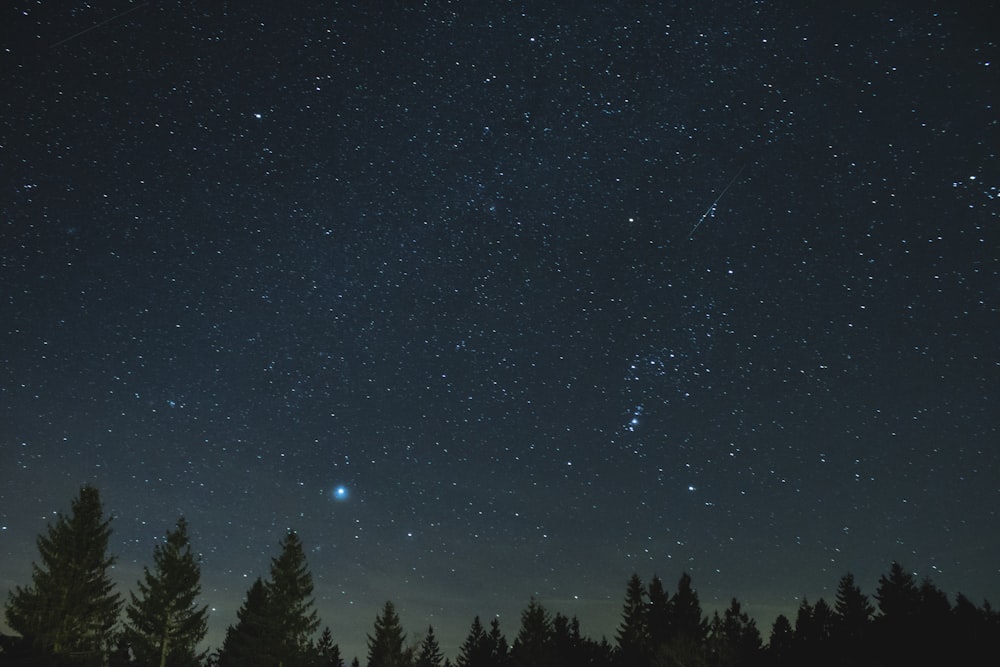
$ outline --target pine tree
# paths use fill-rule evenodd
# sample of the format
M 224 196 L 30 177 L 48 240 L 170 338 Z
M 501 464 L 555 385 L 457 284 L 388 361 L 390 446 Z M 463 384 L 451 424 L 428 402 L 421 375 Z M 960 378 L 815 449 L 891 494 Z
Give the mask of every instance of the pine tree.
M 174 531 L 168 531 L 165 542 L 154 548 L 155 573 L 144 567 L 144 578 L 137 583 L 139 594 L 132 593 L 126 612 L 128 618 L 125 634 L 139 667 L 195 666 L 204 658 L 204 653 L 197 653 L 197 647 L 207 632 L 208 606 L 196 607 L 196 600 L 200 593 L 200 568 L 190 549 L 186 520 L 180 518 Z
M 262 579 L 258 577 L 249 590 L 245 601 L 237 612 L 237 622 L 235 626 L 229 626 L 222 646 L 219 651 L 218 662 L 219 667 L 272 667 L 278 663 L 278 658 L 270 644 L 271 638 L 271 629 L 269 625 L 269 607 L 266 588 Z
M 920 601 L 920 594 L 912 575 L 904 570 L 898 562 L 893 562 L 888 576 L 882 575 L 879 580 L 875 595 L 882 617 L 891 623 L 904 621 L 915 613 Z
M 685 571 L 679 579 L 677 590 L 669 604 L 669 616 L 670 638 L 666 647 L 659 651 L 656 657 L 659 662 L 694 664 L 703 659 L 708 627 L 707 621 L 703 616 L 698 595 L 692 586 L 691 578 Z
M 505 667 L 508 663 L 510 656 L 510 651 L 508 643 L 500 628 L 500 622 L 498 617 L 494 617 L 491 621 L 490 626 L 490 631 L 486 634 L 485 639 L 486 654 L 489 660 L 486 664 L 490 667 Z
M 654 575 L 650 582 L 648 589 L 647 626 L 651 651 L 655 654 L 657 648 L 667 643 L 671 631 L 670 622 L 669 596 L 665 590 L 662 581 L 658 576 Z
M 399 618 L 391 601 L 387 601 L 381 614 L 376 616 L 373 635 L 368 635 L 368 667 L 409 667 L 412 662 L 412 651 L 405 648 L 405 636 Z
M 861 660 L 869 651 L 867 644 L 874 607 L 854 581 L 853 574 L 847 573 L 840 580 L 835 598 L 833 631 L 838 649 L 844 658 L 855 664 L 859 664 Z
M 715 624 L 715 646 L 717 651 L 726 657 L 725 661 L 717 661 L 716 664 L 727 664 L 742 665 L 755 664 L 760 657 L 762 646 L 762 641 L 760 633 L 756 626 L 756 622 L 745 612 L 741 611 L 741 606 L 736 598 L 732 598 L 730 606 L 725 612 L 719 623 Z M 719 620 L 717 612 L 714 619 Z
M 21 635 L 26 646 L 43 663 L 71 662 L 82 665 L 100 665 L 111 648 L 122 602 L 108 573 L 116 559 L 106 553 L 111 533 L 110 518 L 105 520 L 98 490 L 86 484 L 72 502 L 69 517 L 59 514 L 54 525 L 50 524 L 46 535 L 39 535 L 37 542 L 41 563 L 32 565 L 32 585 L 23 588 L 19 586 L 9 594 L 5 607 L 8 624 Z
M 333 642 L 332 635 L 329 627 L 325 627 L 315 647 L 316 659 L 316 664 L 320 667 L 343 667 L 343 661 L 341 656 L 339 645 Z
M 622 622 L 618 629 L 617 638 L 619 662 L 624 666 L 633 667 L 641 667 L 649 663 L 651 655 L 649 630 L 647 616 L 646 591 L 638 574 L 634 573 L 628 581 L 622 617 Z
M 425 637 L 421 644 L 419 653 L 414 667 L 441 667 L 444 658 L 434 633 L 433 626 L 429 626 Z
M 474 617 L 468 636 L 461 646 L 456 662 L 457 667 L 488 667 L 489 663 L 489 651 L 486 642 L 486 634 L 478 615 Z
M 779 614 L 773 623 L 767 649 L 768 660 L 770 664 L 780 667 L 785 665 L 792 664 L 794 652 L 794 631 L 788 618 L 784 614 Z
M 314 588 L 311 574 L 308 568 L 301 541 L 294 531 L 289 531 L 281 543 L 281 554 L 272 560 L 269 579 L 265 584 L 268 616 L 274 653 L 284 667 L 293 667 L 309 660 L 313 637 L 320 624 L 312 596 Z
M 552 656 L 552 621 L 546 609 L 532 596 L 527 608 L 521 613 L 521 627 L 510 654 L 512 664 L 518 667 L 547 667 L 551 664 Z

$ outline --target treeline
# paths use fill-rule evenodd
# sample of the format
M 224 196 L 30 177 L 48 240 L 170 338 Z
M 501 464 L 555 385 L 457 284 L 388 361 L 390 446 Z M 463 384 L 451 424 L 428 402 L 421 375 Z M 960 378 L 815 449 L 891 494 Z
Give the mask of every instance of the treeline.
M 1000 616 L 986 601 L 979 607 L 959 593 L 953 602 L 927 578 L 919 582 L 895 562 L 869 598 L 847 573 L 840 579 L 833 602 L 802 600 L 793 621 L 782 615 L 773 622 L 766 644 L 760 630 L 735 597 L 724 612 L 705 616 L 690 577 L 684 573 L 671 593 L 655 575 L 647 584 L 636 574 L 627 582 L 621 621 L 613 641 L 584 637 L 577 619 L 551 612 L 533 598 L 522 613 L 517 634 L 509 643 L 495 617 L 486 625 L 476 616 L 453 662 L 444 656 L 432 626 L 409 641 L 392 601 L 384 604 L 368 637 L 367 667 L 722 667 L 775 665 L 872 666 L 907 664 L 979 664 L 1000 650 Z M 267 577 L 253 582 L 220 648 L 210 653 L 200 648 L 207 632 L 208 607 L 196 604 L 201 592 L 199 565 L 190 548 L 186 523 L 182 517 L 154 549 L 152 570 L 148 566 L 125 601 L 108 574 L 116 559 L 108 554 L 111 521 L 105 517 L 97 489 L 86 485 L 72 503 L 69 516 L 60 515 L 37 540 L 39 562 L 33 564 L 31 584 L 13 589 L 5 603 L 6 619 L 19 636 L 0 636 L 0 665 L 71 667 L 341 667 L 345 663 L 328 627 L 323 630 L 313 601 L 313 584 L 300 539 L 291 531 L 282 540 Z

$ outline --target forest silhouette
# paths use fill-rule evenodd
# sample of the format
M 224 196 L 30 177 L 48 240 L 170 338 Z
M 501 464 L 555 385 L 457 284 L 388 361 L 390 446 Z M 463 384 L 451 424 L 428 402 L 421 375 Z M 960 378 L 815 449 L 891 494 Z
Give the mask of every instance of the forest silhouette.
M 186 520 L 181 518 L 154 549 L 152 567 L 147 567 L 126 600 L 109 576 L 116 559 L 108 553 L 111 519 L 105 516 L 97 488 L 82 486 L 67 515 L 60 514 L 38 539 L 38 561 L 33 563 L 31 582 L 11 590 L 5 603 L 6 620 L 17 635 L 0 635 L 0 666 L 95 667 L 340 667 L 346 664 L 373 667 L 589 667 L 883 666 L 906 664 L 977 664 L 1000 649 L 1000 616 L 986 600 L 979 606 L 959 592 L 953 601 L 928 578 L 918 581 L 896 561 L 880 579 L 871 598 L 863 592 L 849 572 L 840 577 L 833 602 L 802 600 L 794 619 L 778 615 L 766 638 L 735 597 L 723 612 L 705 615 L 690 576 L 684 572 L 671 592 L 656 575 L 646 582 L 636 573 L 626 583 L 620 623 L 613 638 L 594 639 L 581 634 L 579 620 L 549 610 L 534 597 L 528 601 L 510 641 L 495 617 L 486 626 L 478 616 L 473 618 L 466 638 L 452 658 L 445 656 L 432 626 L 409 638 L 392 601 L 386 601 L 366 639 L 369 654 L 346 663 L 328 627 L 323 629 L 313 598 L 313 584 L 301 540 L 292 530 L 281 539 L 279 554 L 271 560 L 268 578 L 254 580 L 221 646 L 210 651 L 202 645 L 207 632 L 207 606 L 201 605 L 200 567 L 189 544 Z

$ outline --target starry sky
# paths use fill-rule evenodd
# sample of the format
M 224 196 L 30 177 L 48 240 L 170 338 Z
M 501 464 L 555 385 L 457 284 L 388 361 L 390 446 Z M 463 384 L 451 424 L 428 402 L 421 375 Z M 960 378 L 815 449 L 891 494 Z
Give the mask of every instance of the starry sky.
M 512 640 L 529 596 L 580 621 L 585 635 L 614 637 L 628 575 L 661 576 L 670 588 L 687 570 L 707 612 L 737 596 L 766 633 L 776 613 L 792 614 L 802 597 L 831 599 L 839 577 L 850 570 L 868 594 L 894 559 L 948 591 L 1000 603 L 1000 199 L 997 8 L 993 3 L 886 2 L 877 9 L 789 2 L 118 2 L 9 2 L 0 11 L 0 591 L 29 582 L 36 537 L 86 482 L 97 485 L 113 521 L 116 576 L 127 591 L 177 516 L 189 519 L 216 647 L 254 578 L 264 575 L 286 529 L 297 530 L 307 549 L 319 611 L 347 656 L 364 655 L 365 635 L 386 598 L 394 601 L 412 637 L 433 623 L 446 653 L 454 656 L 474 616 L 494 617 Z

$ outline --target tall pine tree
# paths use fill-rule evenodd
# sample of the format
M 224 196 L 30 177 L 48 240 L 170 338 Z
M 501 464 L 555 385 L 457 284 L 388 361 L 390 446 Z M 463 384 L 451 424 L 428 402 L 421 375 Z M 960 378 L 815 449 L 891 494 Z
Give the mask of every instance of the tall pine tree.
M 229 626 L 222 646 L 219 651 L 218 660 L 219 667 L 272 667 L 277 663 L 278 657 L 272 653 L 270 642 L 269 611 L 266 586 L 259 576 L 252 585 L 243 604 L 237 612 L 237 622 L 235 626 Z
M 320 623 L 314 607 L 312 578 L 307 565 L 301 541 L 293 531 L 289 531 L 281 542 L 281 554 L 272 560 L 269 581 L 256 580 L 238 614 L 238 623 L 228 629 L 219 657 L 219 667 L 297 667 L 313 664 L 319 658 L 312 638 Z
M 415 667 L 441 667 L 444 659 L 437 640 L 434 633 L 433 626 L 429 626 L 425 637 L 421 644 Z
M 624 667 L 642 667 L 648 664 L 650 660 L 650 637 L 647 614 L 646 590 L 638 574 L 634 573 L 630 578 L 627 584 L 626 595 L 622 615 L 622 622 L 619 627 L 617 635 L 618 653 L 618 663 Z
M 316 654 L 316 665 L 319 667 L 343 667 L 343 661 L 340 652 L 339 645 L 333 642 L 332 635 L 329 627 L 325 627 L 315 647 Z
M 486 634 L 478 614 L 474 618 L 468 635 L 460 648 L 456 661 L 457 667 L 486 667 L 489 663 L 489 651 L 486 641 Z
M 272 559 L 269 581 L 265 584 L 269 618 L 275 654 L 284 667 L 291 667 L 311 660 L 312 638 L 321 623 L 314 606 L 312 577 L 307 565 L 302 543 L 294 531 L 289 531 L 281 544 L 281 552 L 277 558 Z
M 510 654 L 511 663 L 516 667 L 549 667 L 552 662 L 552 651 L 553 643 L 551 618 L 544 606 L 532 597 L 527 608 L 521 613 L 521 627 L 511 649 Z
M 32 584 L 26 587 L 17 587 L 9 595 L 5 608 L 8 625 L 22 636 L 23 648 L 42 664 L 101 665 L 111 646 L 122 603 L 108 572 L 116 560 L 106 552 L 111 533 L 110 518 L 105 519 L 99 493 L 95 487 L 86 484 L 72 502 L 70 516 L 58 515 L 54 525 L 50 524 L 46 535 L 40 535 L 37 542 L 41 563 L 33 563 Z
M 368 667 L 409 667 L 412 662 L 412 651 L 405 647 L 405 637 L 400 620 L 391 601 L 386 601 L 381 615 L 376 616 L 373 635 L 368 635 Z
M 139 667 L 175 667 L 194 667 L 203 659 L 204 653 L 197 653 L 197 647 L 207 632 L 208 606 L 197 608 L 196 601 L 200 593 L 200 568 L 190 548 L 186 520 L 180 518 L 174 531 L 168 531 L 165 542 L 154 547 L 154 572 L 144 567 L 144 577 L 137 583 L 138 595 L 133 592 L 126 611 L 127 619 L 125 634 Z

